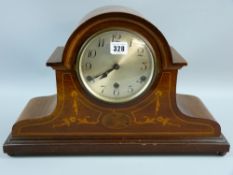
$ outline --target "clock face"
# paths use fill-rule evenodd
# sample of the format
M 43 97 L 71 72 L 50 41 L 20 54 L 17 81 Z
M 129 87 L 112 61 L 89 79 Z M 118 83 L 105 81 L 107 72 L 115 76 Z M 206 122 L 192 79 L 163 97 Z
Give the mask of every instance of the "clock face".
M 156 56 L 148 42 L 144 37 L 137 33 L 126 29 L 110 29 L 95 34 L 88 39 L 83 45 L 78 54 L 75 68 L 78 76 L 82 84 L 87 91 L 89 93 L 96 98 L 103 101 L 111 103 L 122 103 L 130 101 L 141 95 L 147 90 L 158 73 L 158 64 L 156 60 Z

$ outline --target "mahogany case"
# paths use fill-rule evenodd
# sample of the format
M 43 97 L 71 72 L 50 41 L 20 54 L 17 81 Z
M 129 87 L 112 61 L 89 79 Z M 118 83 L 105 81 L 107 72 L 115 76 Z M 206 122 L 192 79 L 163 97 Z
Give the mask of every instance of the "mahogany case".
M 131 13 L 119 11 L 111 11 L 93 15 L 95 16 L 90 17 L 79 26 L 70 37 L 65 46 L 56 48 L 46 64 L 53 68 L 56 74 L 57 91 L 56 95 L 33 98 L 27 105 L 14 125 L 10 134 L 4 145 L 4 152 L 10 155 L 42 155 L 103 154 L 220 154 L 224 154 L 229 151 L 229 144 L 225 138 L 221 133 L 220 125 L 215 120 L 200 100 L 196 97 L 188 95 L 176 94 L 176 86 L 178 70 L 187 64 L 185 60 L 174 48 L 170 47 L 162 33 L 153 25 L 140 16 Z M 109 26 L 125 28 L 135 31 L 147 38 L 155 51 L 160 62 L 161 68 L 159 76 L 154 82 L 149 90 L 141 97 L 131 102 L 122 104 L 109 104 L 98 100 L 94 98 L 85 91 L 78 80 L 74 66 L 76 62 L 77 54 L 82 45 L 89 36 Z

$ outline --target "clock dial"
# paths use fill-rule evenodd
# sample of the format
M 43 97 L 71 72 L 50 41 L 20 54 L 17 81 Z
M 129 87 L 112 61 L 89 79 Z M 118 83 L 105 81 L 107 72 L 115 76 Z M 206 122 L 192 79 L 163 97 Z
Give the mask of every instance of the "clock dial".
M 158 63 L 156 62 L 155 55 L 152 50 L 151 47 L 145 38 L 139 34 L 128 30 L 120 29 L 110 29 L 112 30 L 103 31 L 93 35 L 86 41 L 77 56 L 76 69 L 77 74 L 81 81 L 85 89 L 95 97 L 106 102 L 119 103 L 127 102 L 134 99 L 139 96 L 148 89 L 153 79 L 158 74 Z

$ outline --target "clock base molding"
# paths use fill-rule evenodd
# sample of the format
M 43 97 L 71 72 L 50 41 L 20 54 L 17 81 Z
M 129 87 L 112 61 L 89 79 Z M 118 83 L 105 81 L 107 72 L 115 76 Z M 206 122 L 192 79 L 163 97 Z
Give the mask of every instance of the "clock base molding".
M 63 140 L 41 140 L 43 139 L 37 140 L 32 139 L 30 140 L 18 139 L 13 139 L 10 134 L 4 145 L 4 152 L 12 156 L 39 155 L 37 156 L 50 155 L 156 155 L 165 154 L 174 155 L 178 154 L 191 155 L 199 155 L 203 154 L 210 155 L 225 155 L 225 153 L 229 151 L 229 144 L 223 135 L 219 137 L 212 137 L 192 139 L 179 139 L 159 140 L 141 139 L 143 140 L 135 139 L 129 139 L 125 141 L 120 139 L 111 140 L 102 139 L 104 140 L 99 139 L 95 140 L 91 139 L 86 140 L 84 139 L 76 140 L 72 139 L 68 140 L 67 139 Z

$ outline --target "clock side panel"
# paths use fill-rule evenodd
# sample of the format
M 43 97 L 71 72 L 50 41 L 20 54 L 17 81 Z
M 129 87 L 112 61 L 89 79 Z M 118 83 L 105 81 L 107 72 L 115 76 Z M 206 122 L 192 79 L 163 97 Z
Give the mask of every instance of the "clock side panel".
M 219 135 L 220 130 L 218 124 L 211 120 L 203 118 L 195 118 L 185 115 L 179 111 L 176 105 L 176 99 L 175 88 L 177 71 L 172 70 L 163 72 L 156 87 L 151 87 L 151 95 L 144 97 L 141 101 L 134 104 L 128 104 L 122 107 L 110 107 L 103 104 L 96 104 L 88 98 L 86 96 L 75 81 L 75 73 L 67 71 L 56 71 L 58 92 L 57 102 L 57 106 L 53 112 L 49 115 L 39 117 L 32 114 L 29 118 L 25 117 L 14 125 L 12 133 L 15 138 L 19 137 L 30 138 L 30 137 L 39 138 L 82 138 L 108 138 L 120 137 L 135 138 L 155 138 L 170 137 L 174 138 L 185 137 L 200 137 L 215 136 Z

